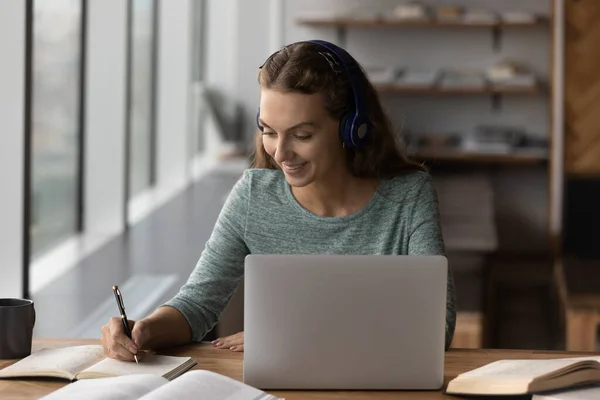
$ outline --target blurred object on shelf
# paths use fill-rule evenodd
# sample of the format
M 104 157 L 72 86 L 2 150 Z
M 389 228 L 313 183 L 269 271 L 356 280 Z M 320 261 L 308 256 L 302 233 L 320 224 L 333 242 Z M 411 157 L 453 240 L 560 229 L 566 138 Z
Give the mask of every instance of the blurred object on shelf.
M 414 132 L 408 129 L 404 129 L 404 140 L 408 153 L 417 160 L 432 162 L 436 164 L 443 163 L 515 164 L 521 164 L 526 165 L 542 163 L 548 160 L 548 152 L 549 144 L 547 138 L 539 137 L 529 134 L 520 128 L 499 126 L 479 126 L 473 134 L 464 134 L 449 132 Z
M 364 67 L 365 71 L 370 81 L 374 84 L 393 84 L 395 81 L 399 73 L 397 69 L 392 67 L 383 67 L 373 66 L 371 67 Z
M 362 8 L 355 8 L 357 9 L 352 9 L 348 11 L 341 15 L 338 15 L 337 18 L 341 18 L 353 20 L 368 21 L 380 21 L 382 16 L 380 12 Z
M 408 1 L 407 3 L 401 4 L 397 6 L 393 9 L 392 18 L 402 20 L 425 20 L 429 19 L 429 12 L 428 8 L 420 2 L 416 1 Z
M 537 21 L 536 15 L 532 13 L 521 11 L 509 11 L 501 13 L 501 18 L 503 22 L 508 23 L 533 23 Z
M 519 10 L 501 12 L 479 9 L 470 9 L 462 5 L 445 4 L 431 5 L 415 0 L 409 0 L 390 8 L 377 10 L 366 2 L 360 5 L 333 12 L 320 11 L 316 12 L 301 12 L 298 19 L 301 24 L 324 25 L 331 24 L 341 26 L 350 26 L 355 23 L 359 25 L 364 23 L 376 25 L 380 22 L 384 25 L 401 25 L 405 22 L 407 26 L 443 26 L 447 24 L 451 26 L 471 25 L 484 27 L 488 25 L 493 26 L 503 25 L 530 26 L 546 23 L 548 19 L 541 15 Z
M 410 152 L 417 152 L 423 149 L 434 151 L 441 150 L 454 149 L 459 148 L 461 141 L 460 135 L 453 133 L 441 133 L 427 132 L 415 133 L 409 130 L 405 131 L 406 142 Z
M 483 72 L 477 70 L 467 69 L 450 69 L 443 72 L 440 86 L 443 88 L 450 89 L 458 88 L 463 89 L 483 89 L 485 86 L 485 78 Z
M 403 69 L 399 74 L 395 82 L 395 86 L 403 88 L 433 88 L 437 84 L 440 73 L 436 70 Z
M 548 137 L 536 137 L 528 136 L 524 138 L 522 145 L 520 149 L 531 151 L 536 151 L 541 152 L 548 153 L 549 145 L 549 141 Z
M 304 21 L 310 21 L 317 22 L 321 21 L 325 22 L 339 20 L 348 20 L 371 21 L 377 21 L 381 20 L 382 14 L 378 11 L 374 11 L 370 8 L 358 7 L 354 7 L 341 11 L 305 11 L 298 14 L 298 19 Z
M 526 134 L 524 129 L 519 127 L 492 125 L 483 125 L 477 127 L 475 131 L 471 134 L 466 135 L 462 143 L 463 149 L 468 151 L 485 152 L 494 152 L 507 153 L 513 151 L 516 147 L 521 146 Z
M 498 17 L 496 13 L 490 11 L 484 10 L 479 10 L 473 9 L 475 10 L 467 10 L 463 15 L 463 22 L 469 24 L 494 24 L 498 22 Z
M 513 61 L 507 60 L 498 63 L 490 67 L 486 72 L 487 79 L 494 87 L 532 87 L 536 85 L 536 78 L 534 74 L 525 67 Z
M 443 22 L 457 22 L 461 21 L 464 9 L 462 6 L 445 5 L 441 5 L 435 8 L 435 14 L 438 21 Z

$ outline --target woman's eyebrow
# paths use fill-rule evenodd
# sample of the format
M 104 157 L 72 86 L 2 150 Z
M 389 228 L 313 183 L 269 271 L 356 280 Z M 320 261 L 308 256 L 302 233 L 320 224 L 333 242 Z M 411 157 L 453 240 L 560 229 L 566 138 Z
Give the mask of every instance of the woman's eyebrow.
M 314 122 L 306 121 L 304 121 L 296 124 L 286 130 L 288 133 L 299 129 L 305 127 L 313 127 L 315 126 Z M 261 119 L 259 119 L 259 122 L 262 126 L 271 129 L 273 129 Z

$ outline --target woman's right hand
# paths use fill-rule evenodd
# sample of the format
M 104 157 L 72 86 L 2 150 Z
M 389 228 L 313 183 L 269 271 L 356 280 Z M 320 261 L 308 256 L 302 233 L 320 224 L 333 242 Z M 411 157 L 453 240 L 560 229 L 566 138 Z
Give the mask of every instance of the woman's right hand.
M 132 339 L 128 338 L 124 331 L 121 319 L 117 317 L 112 317 L 101 329 L 102 335 L 101 340 L 104 351 L 107 357 L 125 361 L 133 361 L 136 354 L 139 360 L 143 354 L 142 350 L 149 337 L 148 322 L 143 319 L 139 321 L 129 321 L 129 326 L 132 333 Z

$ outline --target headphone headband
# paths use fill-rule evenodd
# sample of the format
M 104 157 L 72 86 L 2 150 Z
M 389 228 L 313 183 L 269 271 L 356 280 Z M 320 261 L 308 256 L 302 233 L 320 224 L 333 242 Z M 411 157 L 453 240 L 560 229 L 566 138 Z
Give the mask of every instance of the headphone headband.
M 335 55 L 346 72 L 352 89 L 355 102 L 356 114 L 366 118 L 368 115 L 365 102 L 366 100 L 366 96 L 364 92 L 364 84 L 361 82 L 362 74 L 357 63 L 349 53 L 343 49 L 331 43 L 321 40 L 311 40 L 306 42 L 309 43 L 316 44 L 325 48 Z

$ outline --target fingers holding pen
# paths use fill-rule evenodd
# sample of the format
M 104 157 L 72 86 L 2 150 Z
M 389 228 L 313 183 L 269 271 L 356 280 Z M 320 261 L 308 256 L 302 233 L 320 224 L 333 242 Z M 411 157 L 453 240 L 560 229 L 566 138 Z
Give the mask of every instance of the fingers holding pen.
M 101 340 L 105 353 L 108 357 L 125 361 L 130 361 L 135 359 L 132 357 L 138 353 L 138 347 L 134 342 L 134 341 L 128 338 L 124 331 L 121 318 L 114 317 L 109 320 L 109 322 L 101 328 L 102 335 Z M 134 324 L 136 322 L 129 321 Z

